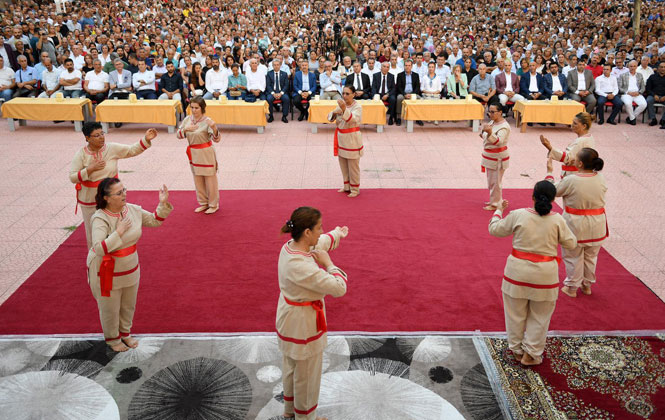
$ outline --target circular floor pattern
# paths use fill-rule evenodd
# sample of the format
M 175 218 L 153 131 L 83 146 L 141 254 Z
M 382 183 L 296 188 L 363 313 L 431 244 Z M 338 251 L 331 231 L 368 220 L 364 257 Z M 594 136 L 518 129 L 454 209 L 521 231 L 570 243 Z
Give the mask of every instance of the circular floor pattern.
M 48 362 L 42 369 L 42 371 L 55 371 L 71 373 L 93 379 L 104 367 L 100 364 L 93 361 L 77 359 L 56 359 Z
M 272 365 L 268 365 L 262 367 L 257 371 L 256 376 L 259 381 L 266 383 L 272 383 L 278 380 L 282 377 L 282 370 L 277 366 Z
M 425 363 L 439 363 L 448 358 L 452 350 L 452 344 L 450 339 L 446 337 L 430 336 L 424 338 L 416 347 L 412 357 L 413 361 Z
M 217 355 L 226 359 L 241 363 L 266 363 L 282 359 L 282 355 L 279 349 L 276 337 L 249 337 L 244 337 L 217 341 Z
M 350 364 L 349 369 L 350 371 L 357 370 L 365 371 L 371 374 L 380 373 L 390 376 L 402 377 L 403 378 L 408 378 L 409 374 L 409 366 L 401 362 L 389 359 L 366 357 L 368 358 L 363 358 L 353 359 Z
M 112 365 L 135 365 L 150 358 L 162 349 L 164 343 L 164 339 L 148 338 L 138 338 L 139 343 L 138 347 L 129 350 L 125 352 L 118 352 L 109 364 Z
M 478 363 L 465 374 L 461 382 L 461 387 L 460 391 L 464 405 L 474 420 L 499 420 L 503 419 L 503 415 L 497 401 L 482 363 Z
M 0 379 L 0 414 L 5 418 L 15 420 L 47 419 L 52 420 L 116 420 L 120 418 L 118 408 L 113 398 L 102 386 L 87 378 L 75 374 L 56 371 L 42 371 L 19 374 Z
M 317 415 L 332 418 L 336 420 L 365 420 L 388 419 L 413 420 L 460 420 L 465 419 L 454 406 L 435 393 L 406 379 L 382 373 L 372 373 L 360 370 L 344 372 L 336 372 L 324 374 L 322 378 L 321 390 Z
M 128 419 L 133 420 L 211 420 L 215 419 L 244 420 L 252 401 L 252 389 L 249 381 L 245 374 L 235 366 L 223 360 L 200 357 L 178 362 L 161 370 L 144 382 L 131 401 L 128 411 Z

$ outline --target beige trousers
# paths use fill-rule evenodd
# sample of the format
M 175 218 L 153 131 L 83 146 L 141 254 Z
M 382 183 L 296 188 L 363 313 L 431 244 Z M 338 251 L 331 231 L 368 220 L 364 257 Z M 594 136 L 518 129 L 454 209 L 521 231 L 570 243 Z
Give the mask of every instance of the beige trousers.
M 304 360 L 298 360 L 292 359 L 287 356 L 283 355 L 283 379 L 284 401 L 284 413 L 289 414 L 294 413 L 297 420 L 316 420 L 316 410 L 318 403 L 322 370 L 323 353 L 322 352 Z
M 107 344 L 112 346 L 121 342 L 121 337 L 129 337 L 135 311 L 139 281 L 135 285 L 110 291 L 110 297 L 105 297 L 101 296 L 99 287 L 91 287 L 93 295 L 97 301 L 103 332 Z
M 490 194 L 490 205 L 497 206 L 502 200 L 502 179 L 506 169 L 501 169 L 495 170 L 486 168 L 487 179 L 488 187 Z
M 592 246 L 584 247 L 578 246 L 571 250 L 563 248 L 562 253 L 562 258 L 564 262 L 567 276 L 563 285 L 576 289 L 582 286 L 589 286 L 597 281 L 595 273 L 598 256 L 601 246 Z
M 504 310 L 506 329 L 509 347 L 511 351 L 516 354 L 522 354 L 526 352 L 538 362 L 542 360 L 542 356 L 545 346 L 547 333 L 550 321 L 556 305 L 556 301 L 536 301 L 525 299 L 513 298 L 503 292 Z
M 359 193 L 360 175 L 360 170 L 359 163 L 360 159 L 348 159 L 338 156 L 339 163 L 343 177 L 344 185 L 344 190 Z
M 341 98 L 341 97 L 340 93 L 336 90 L 334 91 L 330 91 L 322 92 L 320 96 L 321 101 L 322 100 L 336 100 Z
M 79 208 L 81 212 L 83 219 L 85 230 L 87 243 L 87 247 L 88 251 L 92 246 L 91 225 L 91 217 L 97 210 L 95 206 L 81 206 L 79 203 Z
M 196 191 L 197 200 L 200 205 L 215 209 L 219 207 L 219 192 L 217 176 L 218 175 L 208 176 L 193 175 Z

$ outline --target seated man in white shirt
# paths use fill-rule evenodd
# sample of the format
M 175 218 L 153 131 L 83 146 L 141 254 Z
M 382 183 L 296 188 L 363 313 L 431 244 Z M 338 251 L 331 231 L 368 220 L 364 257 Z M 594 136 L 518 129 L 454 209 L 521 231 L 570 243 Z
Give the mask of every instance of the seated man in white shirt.
M 94 102 L 99 104 L 107 97 L 109 89 L 109 75 L 102 70 L 101 60 L 95 59 L 93 62 L 93 71 L 88 72 L 85 77 L 83 88 L 86 92 L 86 96 Z
M 603 74 L 599 76 L 595 79 L 595 92 L 597 96 L 597 106 L 598 124 L 600 125 L 604 124 L 604 108 L 606 103 L 609 102 L 612 104 L 612 111 L 609 118 L 607 119 L 607 123 L 613 125 L 618 124 L 615 120 L 618 114 L 620 113 L 623 103 L 619 94 L 618 83 L 616 77 L 611 74 L 612 66 L 606 63 L 603 67 Z
M 0 55 L 0 99 L 7 101 L 12 99 L 13 90 L 16 85 L 15 80 L 15 73 L 8 63 L 5 64 L 4 56 Z
M 249 71 L 246 72 L 247 84 L 247 91 L 245 97 L 245 102 L 254 102 L 258 99 L 261 100 L 265 100 L 266 82 L 266 73 L 259 66 L 258 58 L 252 58 L 250 61 Z
M 363 64 L 362 72 L 368 75 L 371 81 L 373 78 L 374 74 L 379 73 L 381 72 L 380 65 L 378 65 L 375 58 L 370 57 L 364 65 Z
M 226 92 L 228 88 L 228 74 L 226 69 L 220 67 L 220 61 L 218 56 L 214 56 L 212 59 L 212 68 L 206 73 L 205 80 L 206 92 L 204 95 L 204 99 L 216 99 L 222 96 L 226 96 Z
M 138 99 L 157 99 L 155 84 L 155 79 L 154 72 L 148 69 L 145 60 L 139 60 L 138 65 L 139 71 L 133 74 L 132 84 L 135 92 Z
M 636 118 L 646 109 L 647 103 L 643 94 L 645 90 L 645 83 L 641 74 L 637 73 L 637 62 L 633 60 L 628 64 L 628 72 L 623 73 L 618 79 L 618 87 L 624 107 L 628 115 L 626 122 L 632 125 L 636 125 Z M 635 108 L 632 107 L 635 103 Z
M 82 73 L 74 68 L 73 59 L 67 58 L 64 63 L 65 70 L 60 73 L 60 85 L 63 86 L 63 95 L 67 98 L 79 98 L 82 94 Z
M 327 100 L 329 99 L 336 100 L 341 98 L 342 85 L 342 80 L 340 74 L 337 72 L 332 70 L 332 62 L 326 61 L 324 65 L 324 72 L 319 75 L 319 83 L 321 91 L 320 99 Z
M 45 68 L 42 73 L 42 82 L 41 87 L 43 90 L 38 97 L 41 98 L 46 98 L 55 97 L 56 93 L 60 90 L 59 75 L 59 71 L 54 67 L 50 58 L 47 57 L 43 59 L 43 64 Z
M 163 57 L 159 56 L 158 55 L 155 59 L 155 63 L 153 67 L 152 66 L 152 70 L 155 74 L 155 81 L 158 85 L 159 83 L 162 75 L 167 73 L 167 70 L 164 61 Z

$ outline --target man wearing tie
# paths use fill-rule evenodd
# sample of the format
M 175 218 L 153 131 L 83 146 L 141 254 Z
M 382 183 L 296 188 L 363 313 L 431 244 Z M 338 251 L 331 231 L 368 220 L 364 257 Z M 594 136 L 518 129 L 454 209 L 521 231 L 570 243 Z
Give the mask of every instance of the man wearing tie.
M 316 81 L 316 77 L 314 73 L 309 71 L 309 64 L 307 60 L 302 60 L 300 67 L 300 71 L 296 72 L 294 79 L 294 89 L 293 96 L 294 106 L 300 110 L 301 114 L 298 119 L 300 121 L 308 117 L 308 113 L 307 107 L 313 95 L 316 95 L 318 90 Z
M 381 71 L 374 75 L 372 85 L 372 96 L 379 94 L 381 100 L 388 103 L 389 125 L 394 125 L 394 117 L 396 104 L 395 87 L 395 82 L 393 74 L 389 73 L 390 65 L 388 61 L 381 63 Z
M 396 81 L 396 112 L 393 116 L 396 120 L 397 126 L 401 125 L 401 118 L 396 114 L 401 114 L 402 103 L 404 99 L 410 100 L 411 99 L 416 99 L 421 95 L 420 82 L 418 74 L 412 71 L 413 62 L 410 58 L 404 61 L 404 71 L 398 74 Z M 419 126 L 423 126 L 423 122 L 419 120 L 415 121 Z
M 290 106 L 290 102 L 288 94 L 287 95 L 289 85 L 288 76 L 285 72 L 280 70 L 282 62 L 278 59 L 272 61 L 273 71 L 268 72 L 267 77 L 266 75 L 267 100 L 269 104 L 269 112 L 270 112 L 268 120 L 269 123 L 273 121 L 273 111 L 276 100 L 281 101 L 282 111 L 282 122 L 288 123 L 287 117 Z
M 371 86 L 369 76 L 362 72 L 362 68 L 359 61 L 356 61 L 353 65 L 353 72 L 348 75 L 346 79 L 345 86 L 353 85 L 356 88 L 355 97 L 356 100 L 365 99 L 369 99 L 371 90 Z

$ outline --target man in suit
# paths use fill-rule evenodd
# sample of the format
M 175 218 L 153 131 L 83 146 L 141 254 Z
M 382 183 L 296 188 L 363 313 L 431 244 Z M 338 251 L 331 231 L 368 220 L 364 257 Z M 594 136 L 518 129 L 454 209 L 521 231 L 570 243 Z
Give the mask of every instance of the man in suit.
M 541 100 L 546 98 L 543 94 L 544 89 L 543 76 L 537 73 L 537 63 L 533 60 L 529 65 L 529 71 L 521 76 L 520 81 L 520 92 L 525 99 L 532 100 Z
M 393 116 L 398 126 L 401 125 L 401 118 L 397 116 L 401 114 L 403 99 L 416 99 L 421 95 L 420 82 L 418 74 L 412 71 L 413 66 L 413 62 L 410 58 L 404 61 L 404 71 L 399 73 L 397 77 L 395 89 L 396 93 L 396 112 Z M 425 124 L 419 120 L 415 122 L 421 126 Z
M 591 114 L 595 107 L 597 101 L 594 95 L 595 85 L 595 80 L 591 71 L 591 70 L 586 69 L 586 62 L 580 58 L 577 63 L 576 70 L 568 72 L 567 80 L 568 88 L 568 95 L 570 99 L 580 102 L 583 101 L 586 103 L 586 112 Z
M 381 63 L 381 72 L 374 74 L 372 85 L 372 96 L 379 95 L 381 100 L 388 103 L 389 125 L 393 125 L 396 105 L 395 84 L 394 76 L 389 72 L 390 64 L 388 61 Z
M 510 101 L 514 103 L 525 99 L 520 93 L 519 77 L 512 70 L 512 63 L 510 59 L 504 59 L 503 62 L 504 63 L 503 70 L 495 76 L 495 83 L 496 89 L 501 105 L 505 107 L 506 103 Z
M 567 98 L 566 93 L 568 89 L 566 77 L 559 72 L 559 65 L 555 62 L 551 62 L 549 68 L 550 72 L 543 76 L 543 95 L 544 99 L 549 99 L 553 96 L 557 96 L 560 100 Z
M 289 89 L 289 82 L 287 73 L 280 70 L 281 66 L 281 60 L 277 59 L 272 61 L 273 71 L 268 72 L 266 76 L 266 88 L 267 100 L 269 104 L 269 115 L 268 122 L 272 122 L 274 120 L 273 116 L 274 102 L 277 100 L 281 101 L 282 111 L 282 122 L 288 123 L 287 115 L 289 111 L 290 105 L 289 97 L 288 93 Z
M 293 101 L 294 105 L 301 113 L 297 120 L 300 121 L 307 118 L 309 102 L 314 94 L 315 96 L 318 91 L 315 74 L 309 71 L 309 64 L 307 60 L 302 60 L 300 64 L 300 71 L 296 72 L 294 78 L 294 84 Z
M 353 65 L 353 71 L 348 75 L 346 79 L 345 86 L 353 85 L 355 87 L 356 91 L 354 95 L 356 100 L 363 99 L 369 99 L 371 90 L 371 83 L 368 75 L 362 72 L 362 68 L 359 61 L 356 61 Z
M 2 56 L 6 54 L 5 61 L 5 65 L 11 68 L 12 70 L 17 71 L 20 67 L 16 58 L 16 54 L 11 45 L 5 42 L 4 36 L 0 35 L 0 46 L 5 52 Z
M 628 65 L 629 72 L 622 73 L 618 79 L 618 87 L 624 107 L 628 115 L 626 122 L 632 125 L 636 125 L 636 118 L 647 108 L 647 102 L 643 95 L 645 91 L 645 82 L 641 74 L 637 72 L 637 63 L 634 59 Z M 633 103 L 637 106 L 633 109 Z

